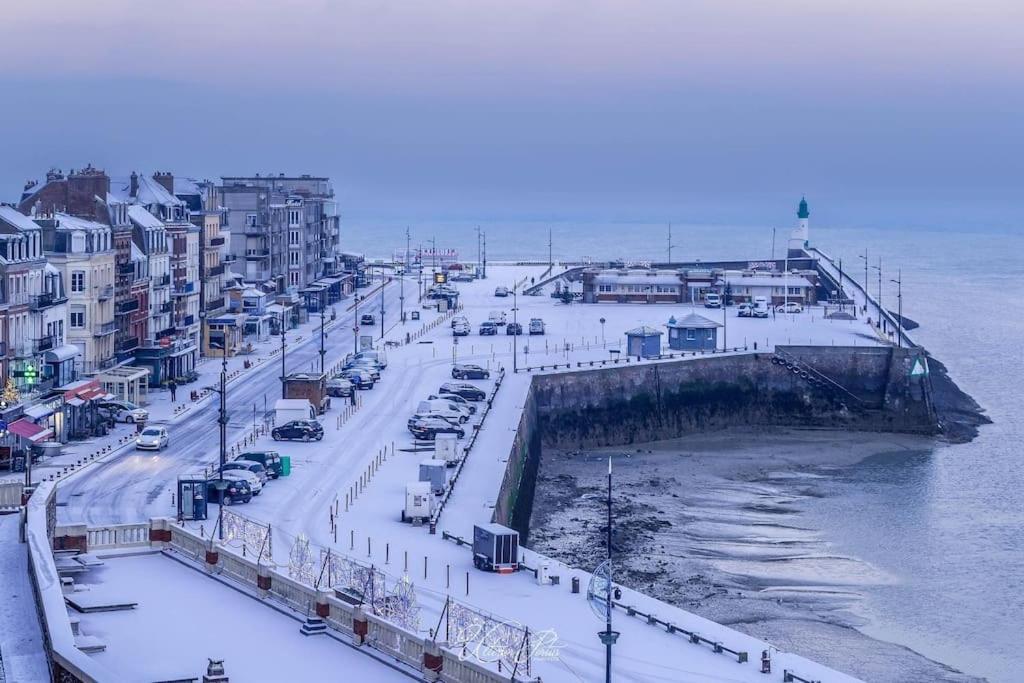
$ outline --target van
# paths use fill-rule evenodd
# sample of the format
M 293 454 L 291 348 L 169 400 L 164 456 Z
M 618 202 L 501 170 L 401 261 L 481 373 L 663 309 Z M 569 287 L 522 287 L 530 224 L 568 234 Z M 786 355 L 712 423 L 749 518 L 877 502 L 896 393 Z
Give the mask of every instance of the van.
M 307 420 L 316 419 L 316 411 L 310 402 L 306 398 L 298 399 L 279 399 L 274 403 L 275 415 L 275 424 L 283 424 L 295 420 Z
M 715 293 L 707 293 L 705 296 L 705 300 L 704 304 L 706 308 L 721 308 L 721 298 L 719 294 Z
M 451 401 L 443 399 L 429 399 L 420 402 L 416 411 L 416 415 L 432 415 L 450 419 L 454 419 L 461 423 L 468 421 L 470 413 L 468 409 L 460 406 Z
M 756 318 L 767 318 L 769 314 L 769 310 L 767 297 L 763 296 L 755 296 L 753 300 L 753 310 L 752 315 Z
M 494 324 L 498 326 L 505 325 L 507 321 L 507 317 L 505 311 L 491 311 L 488 320 Z

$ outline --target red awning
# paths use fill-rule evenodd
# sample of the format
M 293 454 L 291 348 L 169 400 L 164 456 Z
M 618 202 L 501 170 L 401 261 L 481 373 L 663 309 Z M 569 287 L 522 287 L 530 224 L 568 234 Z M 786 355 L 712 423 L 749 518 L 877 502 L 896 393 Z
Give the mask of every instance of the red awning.
M 13 433 L 34 443 L 41 441 L 53 434 L 53 430 L 49 428 L 45 428 L 23 418 L 11 423 L 8 428 L 11 433 Z

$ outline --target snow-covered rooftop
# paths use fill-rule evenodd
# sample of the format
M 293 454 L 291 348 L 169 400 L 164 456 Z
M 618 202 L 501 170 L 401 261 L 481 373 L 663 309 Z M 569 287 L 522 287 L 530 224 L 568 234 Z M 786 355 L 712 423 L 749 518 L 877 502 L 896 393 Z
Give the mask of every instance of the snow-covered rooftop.
M 0 205 L 0 219 L 21 231 L 29 231 L 38 230 L 39 226 L 29 218 L 12 207 L 4 205 Z
M 156 228 L 163 227 L 163 222 L 151 213 L 143 206 L 137 204 L 133 204 L 128 207 L 128 215 L 131 220 L 142 228 Z

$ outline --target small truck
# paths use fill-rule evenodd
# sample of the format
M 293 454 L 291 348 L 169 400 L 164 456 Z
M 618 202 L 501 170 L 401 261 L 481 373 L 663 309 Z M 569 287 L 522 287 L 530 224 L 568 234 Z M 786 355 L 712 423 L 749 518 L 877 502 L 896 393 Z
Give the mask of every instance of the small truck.
M 286 399 L 306 399 L 315 409 L 318 414 L 322 415 L 330 406 L 330 398 L 327 392 L 327 375 L 315 373 L 294 373 L 286 377 L 284 391 Z

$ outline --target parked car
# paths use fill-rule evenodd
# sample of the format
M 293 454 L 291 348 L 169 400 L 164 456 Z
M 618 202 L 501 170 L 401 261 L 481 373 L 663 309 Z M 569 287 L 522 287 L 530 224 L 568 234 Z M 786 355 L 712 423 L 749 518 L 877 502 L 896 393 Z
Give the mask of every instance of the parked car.
M 469 420 L 470 414 L 469 409 L 458 405 L 453 402 L 441 399 L 433 399 L 420 402 L 417 409 L 416 414 L 421 415 L 439 416 L 449 420 L 454 420 L 461 424 Z
M 262 463 L 270 479 L 278 479 L 283 473 L 283 464 L 280 456 L 277 451 L 248 451 L 239 455 L 235 460 L 241 460 Z
M 373 381 L 376 382 L 380 380 L 381 373 L 381 369 L 376 363 L 369 359 L 357 359 L 359 360 L 352 361 L 344 366 L 343 370 L 352 370 L 352 369 L 364 371 L 369 374 Z
M 755 296 L 753 303 L 753 317 L 758 318 L 767 318 L 769 314 L 769 306 L 767 297 L 763 296 Z
M 545 335 L 545 326 L 543 320 L 539 318 L 531 318 L 529 325 L 529 335 Z
M 506 334 L 511 336 L 516 335 L 521 335 L 523 331 L 521 324 L 513 322 L 514 323 L 509 323 L 506 327 Z
M 169 437 L 168 430 L 164 427 L 155 426 L 145 427 L 135 440 L 135 448 L 141 450 L 161 450 L 169 446 Z
M 476 364 L 459 364 L 452 367 L 451 375 L 453 379 L 488 379 L 490 375 L 489 371 Z
M 800 313 L 803 311 L 803 307 L 799 303 L 795 302 L 787 302 L 783 304 L 776 307 L 776 312 L 785 313 Z
M 253 491 L 247 482 L 239 479 L 226 477 L 222 479 L 215 477 L 207 480 L 207 502 L 230 506 L 236 503 L 247 503 L 251 501 Z M 221 499 L 221 492 L 223 488 L 223 499 Z
M 458 324 L 462 323 L 463 324 L 470 325 L 467 317 L 461 315 L 453 317 L 451 321 L 451 325 L 453 328 Z
M 246 469 L 238 468 L 229 468 L 226 463 L 223 472 L 223 478 L 229 480 L 233 479 L 243 481 L 248 484 L 254 496 L 259 495 L 262 490 L 263 484 L 258 475 L 251 472 Z
M 497 334 L 497 327 L 494 323 L 489 321 L 485 321 L 480 324 L 479 329 L 479 335 L 484 336 L 491 336 Z
M 224 464 L 225 472 L 229 469 L 236 470 L 244 470 L 253 474 L 259 478 L 261 484 L 266 482 L 270 478 L 266 469 L 261 463 L 243 459 L 238 459 Z
M 350 368 L 340 372 L 340 377 L 348 380 L 357 388 L 363 390 L 370 390 L 374 388 L 375 381 L 369 371 L 363 368 Z
M 507 320 L 507 314 L 503 311 L 491 311 L 488 320 L 498 326 L 502 326 L 506 324 Z
M 460 322 L 452 327 L 453 336 L 466 336 L 470 334 L 471 328 L 468 323 Z
M 327 394 L 332 397 L 350 397 L 355 388 L 352 382 L 345 378 L 341 377 L 334 377 L 326 381 L 326 388 Z
M 477 409 L 471 402 L 459 395 L 450 393 L 441 393 L 437 394 L 431 394 L 428 398 L 428 400 L 441 399 L 447 400 L 455 403 L 467 409 L 470 414 L 475 414 Z
M 294 440 L 309 441 L 313 440 L 320 441 L 323 437 L 324 433 L 322 425 L 319 422 L 311 420 L 294 420 L 277 427 L 272 430 L 271 435 L 274 440 Z
M 499 286 L 495 288 L 494 297 L 508 297 L 510 293 L 509 289 L 504 286 Z
M 722 304 L 722 300 L 719 294 L 715 293 L 705 293 L 705 299 L 704 306 L 707 308 L 721 308 Z
M 375 315 L 371 314 L 363 314 L 360 319 L 360 324 L 363 325 L 372 326 L 376 324 L 376 320 Z
M 387 365 L 387 360 L 385 354 L 372 350 L 366 350 L 353 354 L 348 354 L 344 362 L 348 362 L 354 360 L 369 360 L 373 361 L 382 369 L 386 369 Z
M 101 402 L 98 406 L 98 410 L 106 417 L 115 421 L 130 423 L 143 422 L 147 421 L 149 417 L 149 412 L 128 401 L 113 400 Z
M 439 393 L 444 394 L 453 394 L 461 397 L 469 401 L 483 401 L 486 397 L 486 392 L 478 387 L 467 383 L 461 383 L 449 382 L 441 385 L 439 389 Z
M 753 304 L 744 302 L 738 305 L 737 308 L 737 313 L 738 317 L 753 317 L 754 309 Z
M 443 419 L 438 417 L 428 416 L 423 416 L 410 421 L 408 428 L 415 438 L 427 440 L 434 440 L 439 433 L 452 433 L 461 438 L 466 434 L 462 427 L 454 425 Z

